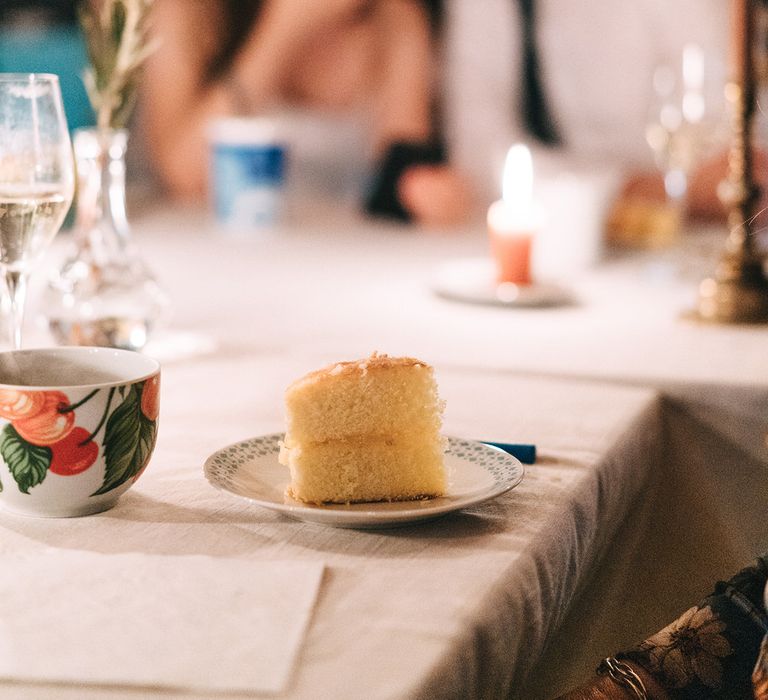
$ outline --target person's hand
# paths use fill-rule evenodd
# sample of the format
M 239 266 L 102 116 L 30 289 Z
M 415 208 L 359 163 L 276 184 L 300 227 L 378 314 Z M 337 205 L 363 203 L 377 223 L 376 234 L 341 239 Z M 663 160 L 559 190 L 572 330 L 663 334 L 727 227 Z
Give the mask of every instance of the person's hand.
M 398 196 L 404 207 L 412 216 L 416 223 L 429 227 L 437 227 L 454 226 L 464 222 L 468 219 L 472 206 L 472 199 L 471 189 L 466 179 L 453 168 L 443 165 L 417 165 L 409 168 L 402 173 L 398 182 Z
M 703 220 L 724 220 L 726 215 L 726 208 L 721 201 L 718 194 L 719 185 L 726 179 L 728 168 L 728 154 L 724 152 L 702 162 L 691 174 L 689 178 L 687 197 L 687 206 L 689 214 L 692 218 Z
M 619 195 L 619 200 L 640 200 L 652 202 L 664 202 L 666 198 L 663 179 L 662 175 L 657 172 L 636 172 L 628 176 L 624 182 Z
M 631 700 L 637 697 L 635 692 L 604 675 L 598 675 L 578 687 L 558 696 L 554 700 Z M 636 664 L 631 664 L 634 670 L 640 677 L 650 698 L 654 700 L 668 700 L 669 694 L 657 681 L 640 666 Z
M 689 212 L 694 218 L 707 219 L 724 219 L 727 214 L 727 206 L 721 203 L 718 193 L 719 184 L 726 179 L 728 172 L 728 154 L 724 152 L 704 161 L 694 172 L 691 176 L 689 186 Z M 764 211 L 768 205 L 768 151 L 755 149 L 753 155 L 754 180 L 761 189 L 760 196 L 755 208 L 755 212 L 757 216 L 756 227 L 764 225 L 766 218 Z
M 689 178 L 686 200 L 686 208 L 689 216 L 695 220 L 724 221 L 727 214 L 727 208 L 720 200 L 718 192 L 721 183 L 726 179 L 728 172 L 728 153 L 723 151 L 704 160 L 694 169 Z M 663 176 L 658 173 L 637 173 L 630 176 L 625 183 L 620 199 L 627 200 L 636 200 L 661 203 L 666 199 L 663 183 Z M 757 184 L 762 188 L 761 197 L 756 208 L 756 212 L 768 207 L 768 153 L 762 150 L 755 150 L 753 154 L 754 161 L 754 177 Z

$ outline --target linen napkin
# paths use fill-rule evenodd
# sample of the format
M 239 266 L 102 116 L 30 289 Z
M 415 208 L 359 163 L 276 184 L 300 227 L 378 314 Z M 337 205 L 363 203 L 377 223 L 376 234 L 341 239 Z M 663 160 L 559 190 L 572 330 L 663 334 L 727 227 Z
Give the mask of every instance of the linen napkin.
M 58 550 L 11 560 L 0 572 L 0 678 L 23 681 L 178 688 L 207 691 L 281 692 L 287 686 L 315 601 L 324 569 L 321 563 L 240 560 L 197 556 L 150 555 L 134 553 L 113 555 Z

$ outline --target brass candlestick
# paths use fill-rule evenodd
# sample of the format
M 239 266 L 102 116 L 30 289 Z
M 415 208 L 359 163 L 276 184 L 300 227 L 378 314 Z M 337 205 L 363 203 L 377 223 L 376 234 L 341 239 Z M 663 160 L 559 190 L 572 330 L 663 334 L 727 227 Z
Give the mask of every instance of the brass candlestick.
M 732 8 L 733 20 L 732 48 L 734 78 L 726 89 L 726 96 L 733 116 L 732 139 L 729 157 L 727 180 L 720 187 L 719 196 L 728 210 L 729 233 L 723 254 L 712 278 L 705 279 L 700 285 L 698 315 L 701 320 L 725 323 L 768 323 L 768 281 L 762 260 L 755 247 L 753 224 L 756 205 L 760 197 L 760 189 L 755 182 L 752 151 L 752 132 L 755 107 L 756 78 L 754 54 L 753 55 L 756 17 L 753 0 L 733 0 Z

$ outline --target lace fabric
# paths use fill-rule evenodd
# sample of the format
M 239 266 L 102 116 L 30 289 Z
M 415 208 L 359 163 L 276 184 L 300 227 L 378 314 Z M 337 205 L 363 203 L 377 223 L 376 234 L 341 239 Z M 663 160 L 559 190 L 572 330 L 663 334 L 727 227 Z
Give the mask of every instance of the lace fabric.
M 676 700 L 738 699 L 755 697 L 768 700 L 768 644 L 764 640 L 768 631 L 768 621 L 763 596 L 768 576 L 768 556 L 763 556 L 752 566 L 745 568 L 728 581 L 718 583 L 712 594 L 684 613 L 672 623 L 637 646 L 616 656 L 640 665 Z M 753 691 L 753 671 L 756 679 Z

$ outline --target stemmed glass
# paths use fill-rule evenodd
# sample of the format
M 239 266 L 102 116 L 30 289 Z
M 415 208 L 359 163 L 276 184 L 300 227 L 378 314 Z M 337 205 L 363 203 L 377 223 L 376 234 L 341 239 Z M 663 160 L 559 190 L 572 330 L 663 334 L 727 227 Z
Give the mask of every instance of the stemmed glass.
M 57 76 L 45 74 L 0 74 L 0 270 L 5 280 L 10 313 L 13 346 L 17 349 L 21 347 L 21 334 L 28 276 L 59 229 L 71 204 L 74 191 L 74 161 Z
M 684 47 L 678 65 L 660 64 L 653 74 L 653 97 L 650 108 L 650 115 L 646 130 L 646 139 L 655 156 L 657 165 L 664 175 L 665 191 L 669 202 L 678 209 L 682 209 L 686 199 L 689 175 L 693 169 L 721 138 L 724 125 L 723 108 L 722 70 L 717 61 L 696 44 L 689 44 Z

